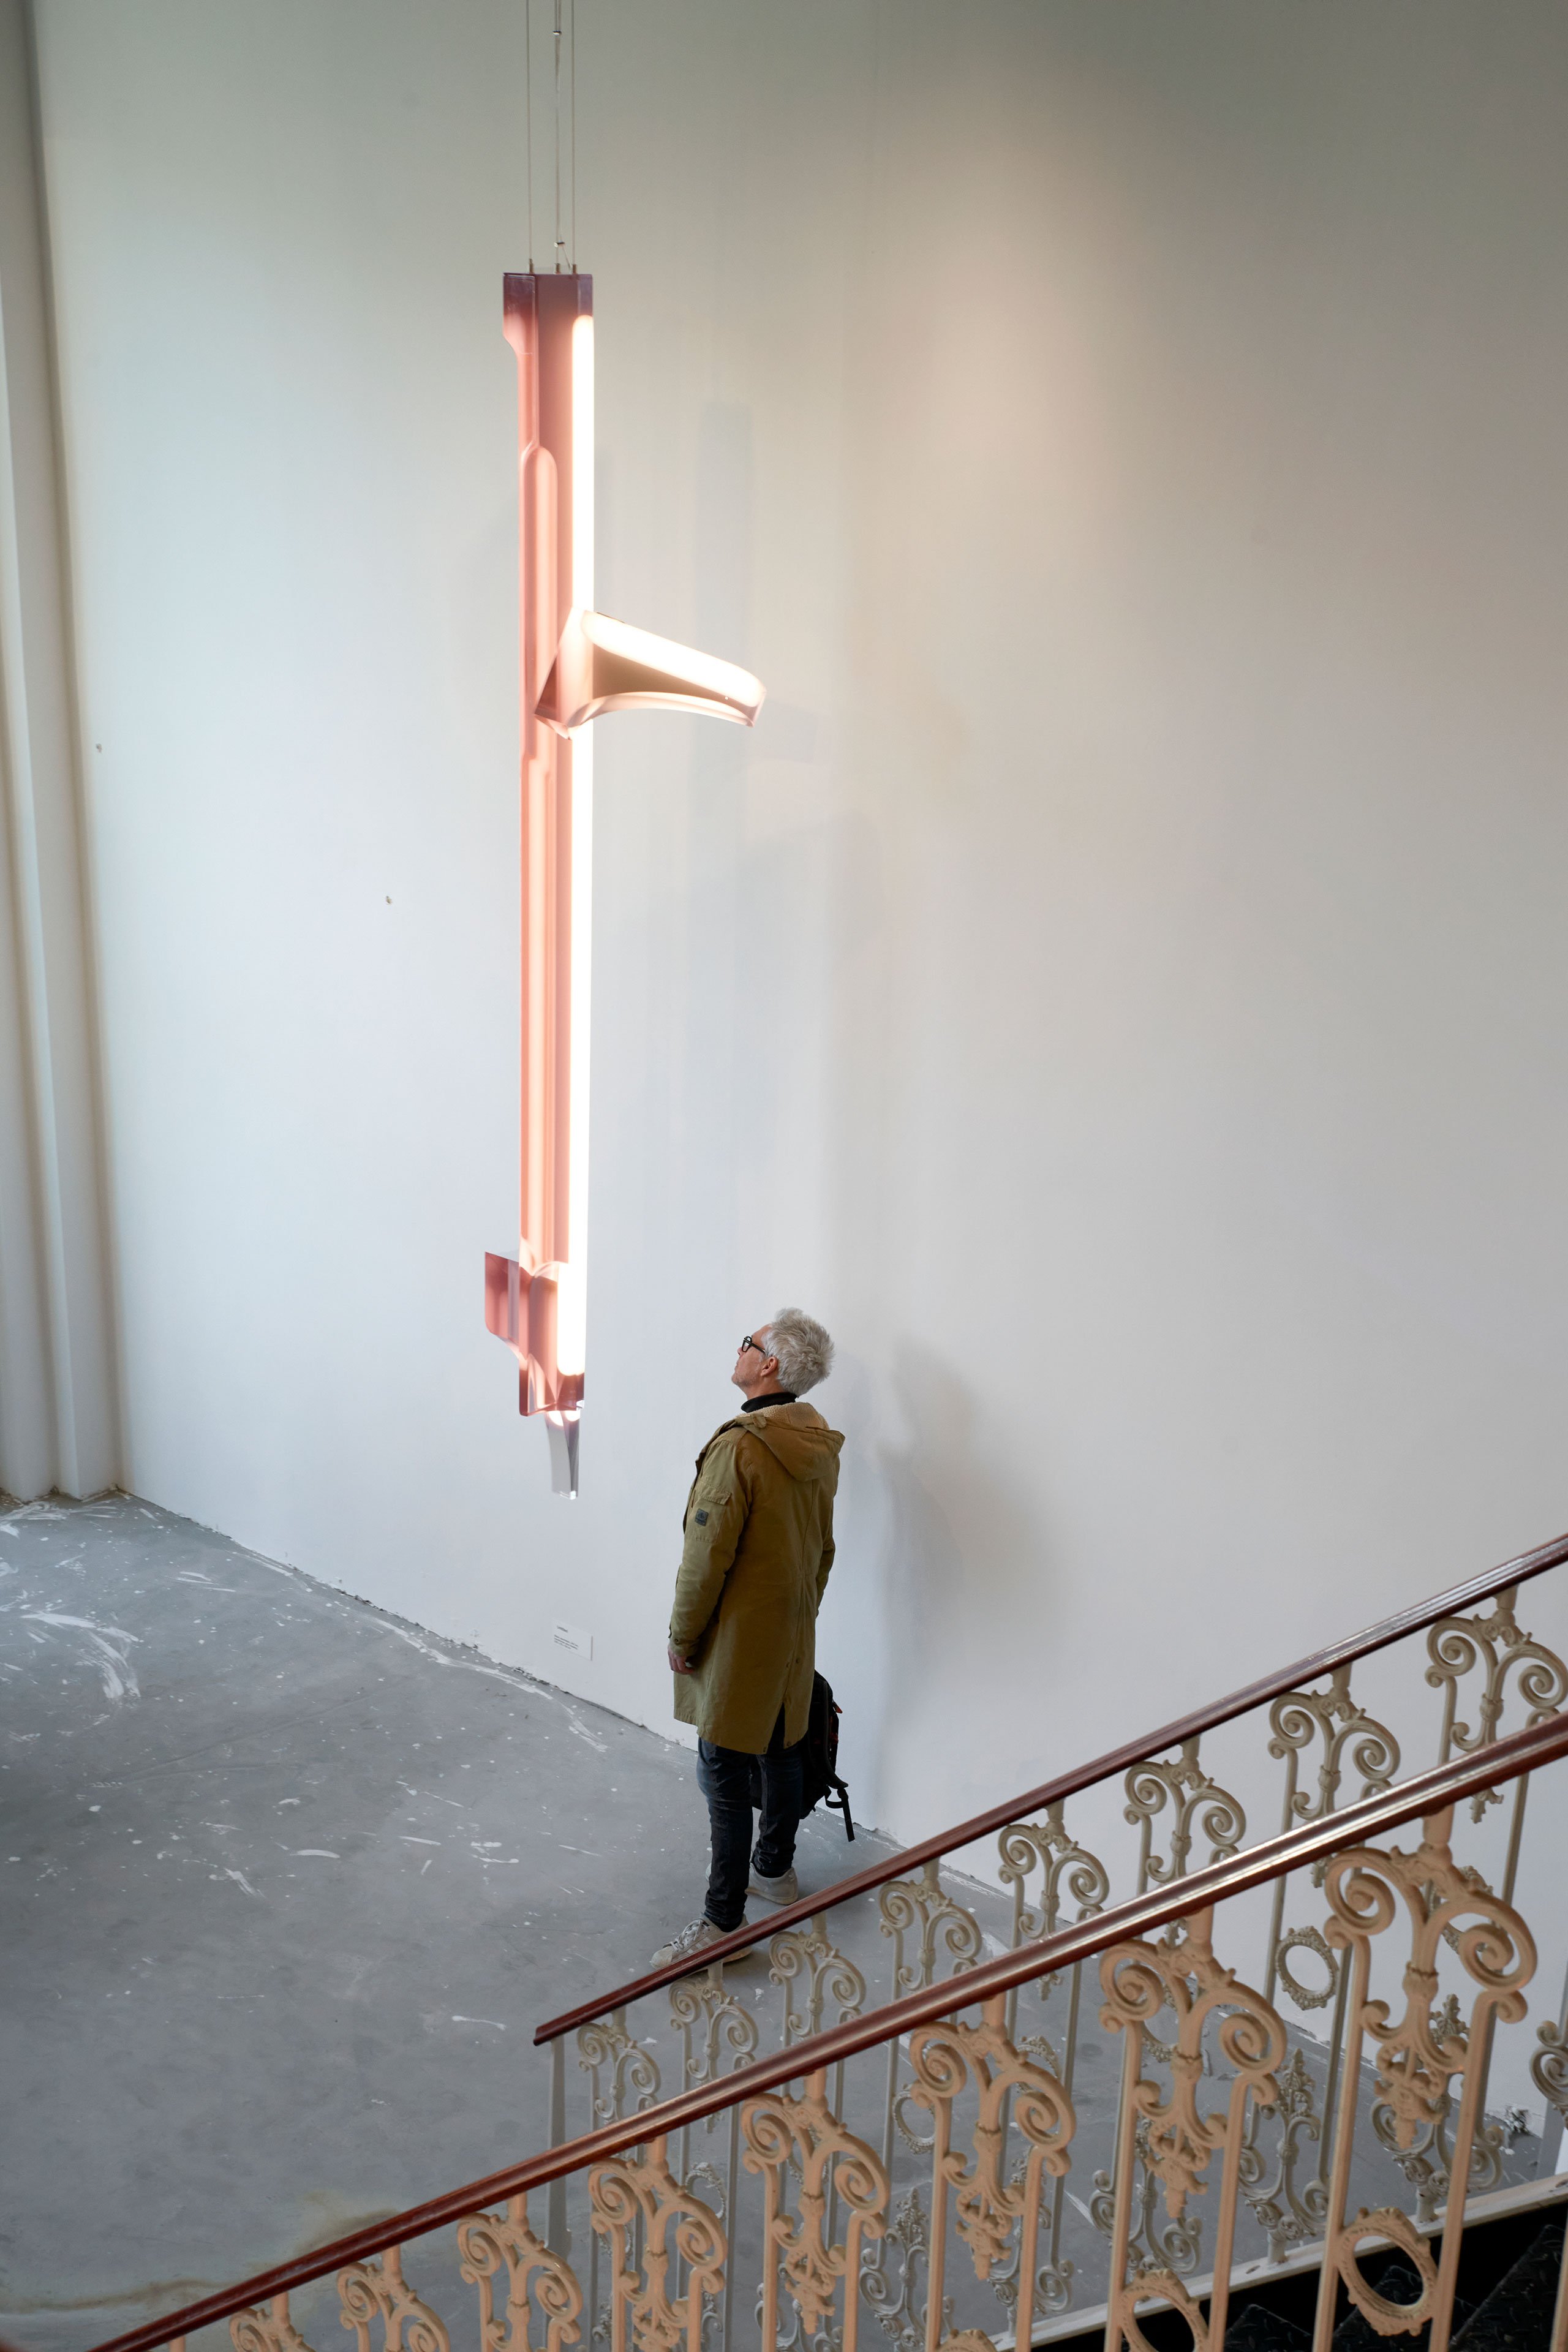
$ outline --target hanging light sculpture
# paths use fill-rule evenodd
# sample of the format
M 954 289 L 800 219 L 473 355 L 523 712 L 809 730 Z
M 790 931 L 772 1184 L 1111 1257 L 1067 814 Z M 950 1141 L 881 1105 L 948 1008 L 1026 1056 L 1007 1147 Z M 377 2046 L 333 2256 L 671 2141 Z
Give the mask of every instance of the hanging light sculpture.
M 747 671 L 602 615 L 594 609 L 594 330 L 591 277 L 560 268 L 550 273 L 509 274 L 504 280 L 504 331 L 517 356 L 519 383 L 521 750 L 521 1170 L 519 1257 L 486 1256 L 486 1322 L 519 1360 L 519 1412 L 547 1418 L 555 1491 L 575 1496 L 585 1360 L 593 807 L 590 722 L 619 709 L 668 708 L 754 724 L 765 690 Z

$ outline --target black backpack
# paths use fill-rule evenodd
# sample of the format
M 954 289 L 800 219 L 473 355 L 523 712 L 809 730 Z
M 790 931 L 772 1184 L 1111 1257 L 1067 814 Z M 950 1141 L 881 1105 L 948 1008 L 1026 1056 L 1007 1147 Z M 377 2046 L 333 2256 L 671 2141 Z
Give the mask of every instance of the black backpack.
M 853 1842 L 855 1834 L 847 1785 L 837 1773 L 838 1722 L 840 1712 L 826 1679 L 818 1672 L 814 1678 L 808 1727 L 803 1745 L 803 1816 L 813 1811 L 819 1801 L 841 1812 L 847 1840 Z

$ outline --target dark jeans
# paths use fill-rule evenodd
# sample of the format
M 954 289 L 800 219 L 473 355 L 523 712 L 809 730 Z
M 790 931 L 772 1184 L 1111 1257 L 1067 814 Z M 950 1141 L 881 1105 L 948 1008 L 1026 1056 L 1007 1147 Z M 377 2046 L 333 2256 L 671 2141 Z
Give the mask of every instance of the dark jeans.
M 704 1915 L 716 1927 L 727 1932 L 742 1925 L 752 1867 L 766 1877 L 779 1877 L 792 1866 L 803 1794 L 803 1741 L 791 1748 L 784 1744 L 784 1717 L 782 1708 L 767 1750 L 760 1757 L 699 1740 L 698 1780 L 710 1813 L 711 1864 Z M 753 1854 L 752 1839 L 752 1775 L 760 1766 L 762 1788 L 761 1827 Z

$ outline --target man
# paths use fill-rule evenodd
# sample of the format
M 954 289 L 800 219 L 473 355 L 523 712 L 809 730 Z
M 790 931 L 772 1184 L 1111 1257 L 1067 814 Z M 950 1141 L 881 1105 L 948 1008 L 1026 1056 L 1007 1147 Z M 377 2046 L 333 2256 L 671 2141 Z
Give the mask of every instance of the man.
M 699 1780 L 710 1813 L 711 1864 L 704 1913 L 654 1955 L 656 1966 L 692 1955 L 742 1924 L 748 1890 L 780 1905 L 797 1899 L 794 1855 L 803 1791 L 801 1748 L 807 1728 L 815 1668 L 815 1622 L 834 1559 L 832 1516 L 843 1437 L 799 1398 L 829 1373 L 834 1347 L 824 1327 L 793 1307 L 742 1339 L 731 1378 L 746 1400 L 738 1415 L 721 1425 L 699 1455 L 684 1520 L 685 1540 L 668 1639 L 677 1718 L 699 1728 Z M 763 1820 L 754 1854 L 752 1848 L 752 1774 L 760 1769 Z

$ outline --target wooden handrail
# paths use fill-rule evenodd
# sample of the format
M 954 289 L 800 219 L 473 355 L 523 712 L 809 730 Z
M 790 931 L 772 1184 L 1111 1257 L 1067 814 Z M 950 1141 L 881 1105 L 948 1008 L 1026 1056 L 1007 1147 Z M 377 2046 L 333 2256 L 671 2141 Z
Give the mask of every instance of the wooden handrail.
M 1438 1621 L 1568 1561 L 1568 1536 L 1563 1537 L 1235 1692 L 1229 1696 L 951 1829 L 914 1844 L 757 1922 L 743 1925 L 704 1948 L 704 1962 L 731 1958 L 756 1944 L 1083 1790 L 1193 1737 L 1202 1735 L 1307 1682 L 1374 1653 Z M 583 2003 L 537 2026 L 532 2039 L 539 2046 L 643 1997 L 689 1972 L 689 1958 L 679 1958 L 627 1982 L 614 1991 Z
M 1568 1755 L 1568 1714 L 1514 1734 L 1326 1819 L 1279 1835 L 1225 1861 L 835 2028 L 823 2031 L 743 2068 L 345 2237 L 94 2347 L 94 2352 L 149 2352 L 265 2301 L 622 2152 L 663 2137 L 730 2105 L 800 2078 L 1132 1938 L 1152 1935 L 1173 1921 L 1447 1808 Z

